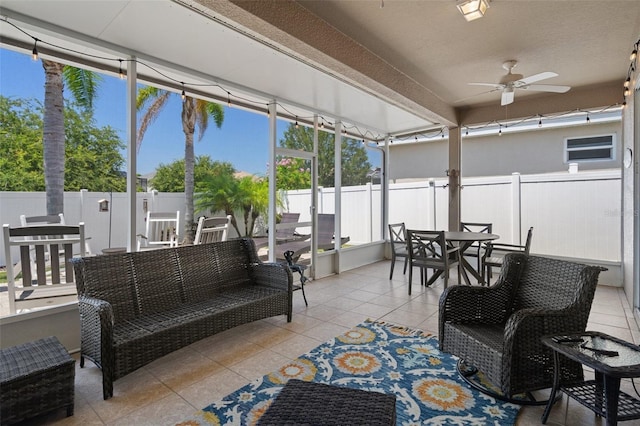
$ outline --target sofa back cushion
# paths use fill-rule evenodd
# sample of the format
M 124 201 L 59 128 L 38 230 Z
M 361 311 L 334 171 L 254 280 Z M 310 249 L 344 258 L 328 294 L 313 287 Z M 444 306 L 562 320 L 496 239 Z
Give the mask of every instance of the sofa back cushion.
M 132 318 L 138 315 L 137 297 L 134 286 L 130 254 L 126 253 L 73 259 L 74 265 L 78 295 L 104 300 L 111 304 L 115 322 L 118 322 Z
M 181 304 L 185 301 L 177 259 L 176 249 L 172 248 L 161 249 L 130 253 L 132 264 L 132 269 L 139 311 L 141 315 L 169 310 Z
M 231 286 L 248 285 L 252 282 L 249 273 L 249 266 L 257 261 L 257 257 L 252 256 L 253 245 L 249 245 L 245 239 L 235 239 L 227 241 L 180 247 L 176 251 L 183 282 L 186 302 L 196 302 L 209 298 Z

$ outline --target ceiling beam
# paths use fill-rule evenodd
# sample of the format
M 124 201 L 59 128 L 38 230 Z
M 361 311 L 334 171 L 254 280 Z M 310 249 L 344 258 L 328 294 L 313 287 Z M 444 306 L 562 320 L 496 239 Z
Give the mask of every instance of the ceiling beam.
M 455 109 L 437 97 L 433 92 L 330 25 L 293 0 L 264 1 L 246 0 L 173 0 L 180 3 L 208 9 L 210 14 L 218 19 L 225 18 L 243 27 L 255 37 L 260 38 L 278 46 L 296 58 L 358 88 L 434 123 L 451 126 L 456 124 Z

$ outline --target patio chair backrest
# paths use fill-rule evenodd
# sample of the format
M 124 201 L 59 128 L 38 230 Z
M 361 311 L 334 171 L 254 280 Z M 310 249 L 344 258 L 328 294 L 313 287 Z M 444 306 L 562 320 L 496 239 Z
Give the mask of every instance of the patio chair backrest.
M 410 260 L 414 262 L 421 263 L 448 264 L 448 256 L 444 255 L 447 249 L 445 235 L 445 231 L 413 230 L 406 230 Z
M 533 256 L 525 256 L 526 263 L 521 273 L 519 283 L 516 289 L 513 310 L 530 309 L 548 309 L 552 310 L 563 309 L 575 303 L 581 302 L 590 305 L 594 294 L 595 286 L 587 286 L 590 277 L 584 274 L 586 265 L 562 260 Z M 517 256 L 517 254 L 509 254 L 506 256 Z M 585 315 L 589 315 L 588 309 Z M 584 320 L 586 325 L 586 316 Z
M 153 249 L 169 247 L 176 247 L 178 244 L 178 230 L 180 215 L 180 211 L 174 212 L 147 212 L 146 223 L 146 230 L 144 235 L 138 235 L 138 251 L 148 249 Z
M 25 227 L 27 226 L 50 225 L 57 224 L 62 225 L 66 225 L 65 217 L 63 213 L 59 213 L 61 214 L 55 215 L 32 216 L 20 215 L 21 226 Z M 89 240 L 92 238 L 85 235 L 85 254 L 90 256 L 93 255 L 90 245 Z
M 42 225 L 55 224 L 65 225 L 64 213 L 56 215 L 32 216 L 20 215 L 20 221 L 22 227 L 38 225 Z
M 399 256 L 407 255 L 406 227 L 404 222 L 400 222 L 402 223 L 389 224 L 389 236 L 392 250 L 396 253 L 396 256 L 401 255 Z
M 226 217 L 213 217 L 209 218 L 201 217 L 199 219 L 194 241 L 194 245 L 201 244 L 222 241 L 226 241 L 228 238 L 228 232 L 231 221 L 231 215 L 227 215 Z
M 276 226 L 276 239 L 285 240 L 290 239 L 294 237 L 296 227 L 293 226 L 289 227 L 282 227 Z M 279 224 L 291 224 L 299 222 L 300 213 L 282 212 Z
M 76 251 L 85 256 L 84 222 L 77 226 L 55 225 L 43 225 L 11 228 L 8 224 L 3 225 L 4 246 L 7 269 L 8 292 L 10 313 L 16 313 L 16 309 L 25 308 L 43 307 L 56 302 L 63 303 L 76 300 L 76 291 L 72 266 L 70 262 L 74 252 L 74 246 L 77 245 Z M 19 260 L 12 258 L 12 247 L 19 247 Z M 17 277 L 22 274 L 21 287 Z
M 332 244 L 334 236 L 335 230 L 335 214 L 318 214 L 318 220 L 317 224 L 318 232 L 318 246 L 320 247 Z

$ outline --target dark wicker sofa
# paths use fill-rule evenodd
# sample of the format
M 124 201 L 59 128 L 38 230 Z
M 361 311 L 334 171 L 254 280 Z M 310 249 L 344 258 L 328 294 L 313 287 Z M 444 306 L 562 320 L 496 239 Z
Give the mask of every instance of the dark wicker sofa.
M 139 252 L 74 259 L 81 323 L 81 368 L 86 356 L 103 370 L 103 398 L 113 397 L 113 381 L 160 357 L 208 336 L 245 323 L 272 316 L 285 315 L 290 322 L 292 313 L 292 275 L 287 267 L 279 264 L 263 263 L 258 259 L 254 243 L 251 239 L 237 239 L 223 242 Z

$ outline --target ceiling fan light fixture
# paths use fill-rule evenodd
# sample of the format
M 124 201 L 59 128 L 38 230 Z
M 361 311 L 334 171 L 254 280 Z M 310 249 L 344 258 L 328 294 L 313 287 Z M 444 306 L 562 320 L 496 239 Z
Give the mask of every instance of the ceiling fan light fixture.
M 489 7 L 489 0 L 457 0 L 457 8 L 467 21 L 472 21 L 479 18 L 483 17 L 486 11 Z

